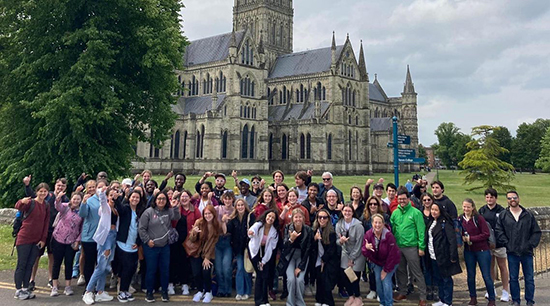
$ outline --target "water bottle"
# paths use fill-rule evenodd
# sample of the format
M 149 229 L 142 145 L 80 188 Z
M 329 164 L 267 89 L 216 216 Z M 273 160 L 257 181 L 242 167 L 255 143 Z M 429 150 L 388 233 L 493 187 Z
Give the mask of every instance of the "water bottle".
M 465 231 L 464 234 L 465 237 L 468 237 L 468 243 L 467 241 L 468 245 L 472 245 L 472 243 L 469 239 L 469 235 L 468 232 Z

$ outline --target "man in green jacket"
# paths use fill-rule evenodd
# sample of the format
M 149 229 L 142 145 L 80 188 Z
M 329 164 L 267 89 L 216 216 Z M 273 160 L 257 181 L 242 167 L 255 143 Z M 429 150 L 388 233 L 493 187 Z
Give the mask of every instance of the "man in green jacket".
M 392 214 L 390 219 L 394 235 L 399 248 L 401 252 L 401 259 L 397 271 L 397 281 L 399 289 L 398 295 L 394 298 L 397 302 L 406 299 L 406 295 L 408 276 L 408 270 L 417 281 L 420 297 L 419 306 L 426 306 L 426 288 L 425 281 L 420 263 L 420 256 L 424 256 L 425 242 L 425 225 L 422 212 L 411 205 L 409 192 L 404 186 L 400 186 L 397 191 L 397 199 L 399 206 Z

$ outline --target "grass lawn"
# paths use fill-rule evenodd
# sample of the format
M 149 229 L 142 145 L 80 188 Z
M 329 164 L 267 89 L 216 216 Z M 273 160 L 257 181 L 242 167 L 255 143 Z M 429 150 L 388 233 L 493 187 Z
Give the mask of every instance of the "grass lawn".
M 9 270 L 15 270 L 16 265 L 17 261 L 17 253 L 15 250 L 13 256 L 11 256 L 11 253 L 14 242 L 14 239 L 11 234 L 12 232 L 12 225 L 0 225 L 0 271 Z M 47 258 L 41 260 L 40 265 L 41 268 L 47 268 Z
M 550 174 L 541 174 L 517 173 L 511 184 L 515 186 L 520 196 L 522 205 L 529 207 L 550 205 L 544 195 L 545 187 L 550 186 Z M 451 198 L 459 210 L 461 210 L 461 201 L 467 197 L 474 199 L 475 202 L 482 205 L 484 202 L 484 190 L 480 189 L 475 191 L 465 191 L 473 185 L 463 185 L 463 175 L 458 174 L 461 171 L 444 170 L 440 170 L 439 173 L 440 180 L 445 184 L 445 194 Z M 334 183 L 344 194 L 345 198 L 349 201 L 350 188 L 355 185 L 363 188 L 368 177 L 366 176 L 335 176 Z M 369 177 L 376 181 L 380 178 L 384 178 L 385 183 L 394 182 L 393 173 L 377 173 Z M 200 178 L 200 176 L 188 176 L 185 188 L 194 191 L 194 185 Z M 407 179 L 412 178 L 413 173 L 402 173 L 400 176 L 400 184 L 404 185 Z M 291 188 L 294 184 L 293 177 L 286 176 L 285 181 Z M 506 205 L 505 195 L 504 194 L 499 197 L 499 203 Z M 314 175 L 313 182 L 322 182 L 320 175 Z M 269 183 L 273 182 L 270 175 L 262 176 Z M 154 176 L 155 180 L 160 183 L 165 176 Z M 228 187 L 233 187 L 233 181 L 231 177 L 228 178 Z M 167 186 L 174 186 L 173 177 Z M 213 178 L 208 179 L 213 182 Z

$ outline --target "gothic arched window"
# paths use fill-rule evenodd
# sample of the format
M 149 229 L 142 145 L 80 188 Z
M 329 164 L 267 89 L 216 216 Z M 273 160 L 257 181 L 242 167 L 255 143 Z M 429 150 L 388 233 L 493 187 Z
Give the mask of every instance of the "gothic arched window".
M 271 132 L 269 135 L 268 152 L 268 156 L 269 160 L 272 160 L 273 158 L 273 135 Z
M 329 134 L 327 138 L 327 160 L 331 160 L 332 158 L 332 134 Z
M 225 130 L 222 135 L 222 147 L 221 158 L 223 159 L 227 158 L 228 134 L 227 130 L 226 132 Z
M 300 159 L 305 159 L 305 137 L 303 133 L 301 133 L 300 136 Z
M 176 131 L 174 138 L 174 145 L 173 154 L 173 158 L 178 159 L 179 159 L 180 141 L 180 130 Z
M 248 125 L 245 125 L 242 131 L 241 140 L 241 158 L 245 159 L 248 158 L 248 140 L 249 134 L 248 129 Z
M 288 150 L 287 152 L 288 146 L 288 141 L 286 133 L 285 135 L 284 133 L 282 137 L 281 152 L 281 157 L 284 161 L 285 160 L 288 158 Z
M 311 134 L 308 133 L 306 137 L 306 157 L 307 159 L 311 159 Z

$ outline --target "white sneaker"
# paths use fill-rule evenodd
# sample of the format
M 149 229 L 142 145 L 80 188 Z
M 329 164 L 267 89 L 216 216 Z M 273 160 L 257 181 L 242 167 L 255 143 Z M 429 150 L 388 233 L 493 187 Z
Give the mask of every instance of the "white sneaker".
M 183 284 L 185 285 L 182 285 L 182 295 L 188 295 L 190 294 L 189 290 L 189 286 L 187 284 Z
M 74 292 L 71 286 L 66 286 L 64 290 L 64 294 L 67 296 L 71 296 L 75 293 Z
M 237 294 L 235 298 L 238 302 L 239 301 L 242 300 L 242 296 L 239 294 Z
M 488 292 L 486 292 L 484 296 L 486 300 L 487 299 L 489 298 Z
M 86 292 L 83 297 L 82 299 L 86 305 L 91 305 L 95 303 L 94 298 L 93 292 Z
M 506 290 L 502 290 L 502 292 L 501 296 L 500 301 L 505 302 L 509 302 L 510 298 L 509 294 Z
M 320 303 L 315 303 L 315 306 L 322 306 L 322 304 Z
M 248 300 L 249 299 L 249 295 L 245 294 L 246 295 L 242 295 L 241 300 Z
M 96 294 L 95 298 L 95 302 L 99 302 L 112 301 L 114 297 L 109 295 L 107 292 L 104 291 L 100 294 Z
M 193 301 L 196 302 L 200 302 L 203 297 L 203 292 L 197 292 L 193 297 Z
M 212 301 L 213 297 L 212 293 L 211 292 L 207 292 L 204 296 L 203 301 L 201 302 L 206 303 L 210 303 Z
M 377 295 L 375 291 L 373 290 L 372 289 L 366 297 L 368 299 L 369 299 L 373 300 L 377 298 Z
M 175 295 L 175 292 L 173 283 L 169 283 L 168 288 L 168 294 L 171 295 Z
M 52 287 L 50 295 L 52 297 L 58 296 L 59 295 L 58 290 L 58 288 L 56 287 Z
M 444 302 L 439 301 L 437 302 L 432 304 L 432 306 L 443 306 L 447 304 L 442 303 Z
M 86 282 L 84 277 L 85 276 L 81 274 L 78 279 L 77 282 L 77 286 L 82 286 L 86 284 Z

